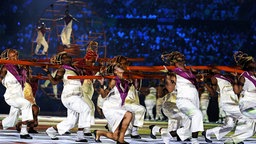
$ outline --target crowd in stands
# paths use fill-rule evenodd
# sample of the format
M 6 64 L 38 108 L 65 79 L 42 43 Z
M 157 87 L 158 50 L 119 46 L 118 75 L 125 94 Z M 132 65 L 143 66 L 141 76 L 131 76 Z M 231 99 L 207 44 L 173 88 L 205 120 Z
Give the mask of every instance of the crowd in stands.
M 256 36 L 251 24 L 252 23 L 240 21 L 241 17 L 241 7 L 244 2 L 238 1 L 230 1 L 226 0 L 210 1 L 197 0 L 192 2 L 188 1 L 146 1 L 142 4 L 137 1 L 131 0 L 118 2 L 113 0 L 108 0 L 103 2 L 99 1 L 88 2 L 89 6 L 106 20 L 114 21 L 116 24 L 109 25 L 105 25 L 106 39 L 107 51 L 108 49 L 107 57 L 112 57 L 121 54 L 130 57 L 143 57 L 147 59 L 145 65 L 158 65 L 162 63 L 159 57 L 160 53 L 176 50 L 183 52 L 191 65 L 205 65 L 214 63 L 221 65 L 232 65 L 232 62 L 228 61 L 231 57 L 234 51 L 254 48 Z M 4 39 L 1 47 L 2 51 L 7 46 L 12 46 L 21 50 L 30 51 L 31 40 L 33 36 L 34 26 L 29 24 L 20 29 L 16 34 L 16 40 Z M 73 29 L 77 39 L 83 39 L 86 32 L 81 32 L 81 28 Z M 160 18 L 166 18 L 165 23 L 158 22 Z M 129 23 L 119 22 L 127 18 Z M 82 20 L 79 24 L 74 24 L 75 28 L 82 24 Z M 5 26 L 1 24 L 1 32 Z M 172 18 L 172 21 L 168 21 L 168 18 Z M 221 56 L 221 59 L 214 59 Z M 149 22 L 144 20 L 149 18 Z M 138 21 L 133 19 L 142 19 Z M 112 51 L 114 49 L 117 51 Z

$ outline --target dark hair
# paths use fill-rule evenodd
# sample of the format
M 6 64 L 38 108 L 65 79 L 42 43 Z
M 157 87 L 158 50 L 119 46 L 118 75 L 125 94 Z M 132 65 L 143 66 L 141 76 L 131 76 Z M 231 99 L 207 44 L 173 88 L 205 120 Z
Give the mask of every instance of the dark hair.
M 178 62 L 185 62 L 185 56 L 181 53 L 177 51 L 172 51 L 174 52 L 163 54 L 161 55 L 162 61 L 169 65 L 173 65 Z
M 14 52 L 18 53 L 18 51 L 14 49 L 8 48 L 6 49 L 2 52 L 0 56 L 2 60 L 3 59 L 8 60 L 9 58 L 9 54 L 10 52 Z
M 119 68 L 125 70 L 125 68 L 119 63 L 115 63 L 117 64 L 111 64 L 107 66 L 106 72 L 109 74 L 113 74 L 116 68 Z
M 241 67 L 241 69 L 246 70 L 248 70 L 249 67 L 248 67 L 250 63 L 255 62 L 253 57 L 248 55 L 247 53 L 244 53 L 240 51 L 238 51 L 233 55 L 234 57 L 234 59 L 237 65 Z

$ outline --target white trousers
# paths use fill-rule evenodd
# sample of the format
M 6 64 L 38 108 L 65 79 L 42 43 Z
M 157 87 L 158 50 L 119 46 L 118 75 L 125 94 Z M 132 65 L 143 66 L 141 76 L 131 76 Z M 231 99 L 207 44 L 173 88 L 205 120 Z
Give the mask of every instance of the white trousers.
M 67 131 L 76 126 L 77 123 L 79 129 L 80 128 L 86 128 L 90 127 L 90 115 L 91 111 L 88 105 L 82 98 L 83 97 L 76 96 L 72 96 L 67 98 L 62 98 L 62 102 L 63 104 L 67 109 L 67 118 L 58 124 L 57 123 L 57 128 L 60 135 L 64 134 Z
M 33 120 L 32 107 L 31 103 L 29 101 L 22 97 L 13 97 L 15 98 L 10 98 L 5 100 L 7 104 L 11 106 L 10 111 L 8 116 L 2 120 L 2 125 L 4 128 L 13 127 L 14 127 L 18 120 L 21 111 L 22 121 L 29 121 Z
M 190 122 L 186 122 L 186 126 L 185 124 L 184 127 L 180 128 L 177 130 L 177 134 L 178 134 L 182 141 L 186 139 L 191 137 L 192 136 L 192 132 L 197 132 L 202 131 L 204 130 L 203 123 L 203 117 L 202 113 L 199 108 L 199 105 L 197 106 L 194 101 L 193 103 L 192 100 L 184 98 L 179 98 L 176 100 L 176 104 L 180 111 L 187 116 Z
M 176 105 L 176 103 L 171 102 L 168 101 L 164 102 L 162 108 L 164 115 L 168 117 L 168 129 L 169 131 L 173 131 L 176 130 L 182 126 L 183 126 L 183 121 L 187 116 L 186 117 L 183 113 L 182 114 L 179 110 Z
M 90 116 L 90 121 L 91 125 L 95 124 L 95 106 L 93 102 L 89 97 L 90 96 L 84 95 L 83 96 L 84 101 L 85 101 L 88 105 L 91 111 Z
M 39 50 L 43 44 L 43 51 L 44 53 L 48 52 L 49 45 L 48 44 L 44 37 L 41 38 L 37 40 L 37 44 L 35 50 L 35 54 L 38 54 Z
M 256 108 L 256 104 L 254 96 L 256 95 L 251 96 L 253 97 L 244 97 L 240 98 L 239 106 L 241 113 L 246 117 L 242 119 L 239 119 L 234 135 L 231 136 L 231 139 L 235 142 L 240 142 L 245 140 L 251 137 L 255 134 L 256 130 L 255 128 L 256 124 L 256 119 L 255 121 L 256 116 L 256 112 L 255 114 Z
M 223 125 L 221 126 L 210 129 L 207 130 L 206 133 L 208 135 L 214 134 L 218 140 L 219 140 L 229 133 L 234 127 L 236 125 L 236 121 L 239 119 L 242 119 L 243 117 L 241 113 L 238 105 L 232 105 L 226 104 L 222 104 L 223 111 L 225 112 L 226 117 Z
M 146 118 L 150 118 L 149 117 L 152 119 L 154 119 L 153 109 L 156 104 L 156 101 L 152 100 L 146 100 L 144 101 L 146 108 Z
M 134 125 L 132 126 L 142 127 L 144 123 L 144 118 L 146 111 L 145 107 L 141 105 L 137 104 L 125 104 L 123 107 L 124 109 L 133 113 L 133 119 L 131 123 Z
M 231 136 L 231 140 L 232 139 L 234 143 L 237 143 L 245 140 L 251 137 L 255 134 L 256 131 L 255 130 L 256 123 L 255 120 L 251 119 L 240 119 L 237 124 L 234 135 Z
M 68 25 L 64 26 L 64 27 L 61 33 L 61 38 L 63 46 L 64 45 L 68 45 L 66 46 L 70 45 L 71 36 L 72 30 L 72 21 L 70 21 Z

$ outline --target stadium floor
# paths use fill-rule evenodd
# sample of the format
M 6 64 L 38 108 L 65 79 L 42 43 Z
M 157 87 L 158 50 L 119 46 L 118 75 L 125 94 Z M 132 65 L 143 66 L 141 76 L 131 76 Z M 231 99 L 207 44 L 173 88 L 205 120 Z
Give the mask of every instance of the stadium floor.
M 56 124 L 65 118 L 63 117 L 41 116 L 39 116 L 39 125 L 36 129 L 40 132 L 37 134 L 32 134 L 30 135 L 34 138 L 30 140 L 28 140 L 19 138 L 19 133 L 13 128 L 11 128 L 7 130 L 0 130 L 0 144 L 67 144 L 78 143 L 80 142 L 75 142 L 76 138 L 76 132 L 75 134 L 76 129 L 72 129 L 71 131 L 71 135 L 66 135 L 58 136 L 60 140 L 52 140 L 46 135 L 45 130 L 49 127 Z M 129 142 L 131 144 L 165 144 L 162 140 L 160 135 L 157 135 L 157 139 L 151 139 L 149 136 L 149 132 L 148 126 L 152 124 L 158 125 L 163 127 L 167 127 L 167 122 L 163 122 L 145 121 L 144 125 L 145 126 L 138 131 L 141 135 L 142 139 L 136 140 L 137 139 L 132 139 L 128 136 L 125 137 L 125 141 Z M 96 123 L 92 126 L 91 130 L 98 129 L 105 129 L 104 127 L 106 124 L 106 120 L 102 119 L 96 119 Z M 105 138 L 106 137 L 101 137 L 102 144 L 113 144 L 116 142 L 115 141 Z M 256 142 L 256 137 L 255 139 L 254 137 L 249 139 L 244 142 L 246 144 L 255 144 Z M 190 142 L 178 142 L 175 140 L 170 140 L 170 144 L 190 144 Z M 88 141 L 87 143 L 94 144 L 96 143 L 93 136 L 89 137 L 86 137 Z M 215 139 L 213 139 L 213 144 L 223 144 L 225 140 L 228 137 L 226 137 L 222 139 L 224 140 L 219 141 Z M 217 126 L 219 124 L 215 124 L 211 123 L 212 124 L 205 124 L 206 129 Z M 200 133 L 199 139 L 199 143 L 206 144 L 206 143 Z M 2 120 L 6 115 L 0 115 L 0 119 Z

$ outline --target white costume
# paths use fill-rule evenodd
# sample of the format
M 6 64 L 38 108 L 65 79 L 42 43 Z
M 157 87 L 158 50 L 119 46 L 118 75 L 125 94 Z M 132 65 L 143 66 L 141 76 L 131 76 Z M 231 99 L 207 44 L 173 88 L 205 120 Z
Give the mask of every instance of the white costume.
M 162 97 L 158 97 L 156 101 L 156 113 L 155 120 L 160 120 L 160 121 L 164 119 L 164 117 L 161 110 L 162 108 L 162 106 L 164 101 Z
M 46 28 L 42 27 L 41 28 L 39 27 L 37 31 L 37 36 L 36 40 L 37 44 L 35 50 L 35 54 L 38 54 L 39 50 L 43 44 L 43 50 L 42 54 L 44 54 L 48 52 L 48 46 L 49 48 L 47 41 L 45 39 L 45 34 Z
M 183 121 L 187 118 L 184 114 L 180 112 L 176 105 L 176 97 L 177 93 L 175 90 L 174 92 L 166 94 L 164 97 L 164 101 L 162 107 L 162 108 L 164 115 L 168 117 L 168 131 L 174 131 L 183 126 Z
M 183 141 L 191 137 L 193 132 L 196 132 L 203 131 L 204 127 L 203 126 L 203 118 L 202 113 L 199 108 L 199 99 L 198 92 L 194 84 L 195 80 L 195 79 L 194 75 L 190 72 L 183 71 L 182 69 L 178 68 L 174 70 L 176 74 L 176 88 L 177 92 L 176 105 L 178 109 L 179 110 L 175 111 L 174 112 L 175 106 L 171 106 L 170 104 L 168 109 L 168 104 L 165 105 L 164 113 L 168 113 L 166 115 L 171 118 L 179 119 L 182 118 L 182 122 L 181 123 L 182 127 L 177 128 L 170 128 L 175 131 L 176 129 L 176 132 L 179 138 Z M 151 135 L 150 133 L 151 139 L 153 134 L 154 138 L 156 133 L 160 131 L 162 139 L 163 140 L 165 144 L 169 144 L 170 143 L 170 139 L 173 139 L 173 137 L 170 133 L 170 129 L 161 128 L 158 126 L 151 125 L 150 130 L 151 128 Z M 197 143 L 198 142 L 196 138 L 192 138 L 191 141 L 193 143 Z M 173 111 L 167 111 L 169 110 L 167 109 L 171 110 Z M 172 114 L 176 114 L 172 116 L 171 117 Z M 179 115 L 179 111 L 181 112 Z
M 145 102 L 146 110 L 147 110 L 146 113 L 146 119 L 155 120 L 154 118 L 153 109 L 156 105 L 156 89 L 157 88 L 151 87 L 149 89 L 149 94 L 146 96 L 145 97 L 144 104 Z
M 89 79 L 85 80 L 84 79 L 82 87 L 83 93 L 83 98 L 86 103 L 87 103 L 91 110 L 91 112 L 90 116 L 91 120 L 90 121 L 91 125 L 95 124 L 95 115 L 94 117 L 95 113 L 94 115 L 95 111 L 95 107 L 94 104 L 92 100 L 92 98 L 94 91 L 93 82 Z M 90 133 L 90 129 L 85 129 L 84 132 L 86 133 Z
M 176 104 L 179 110 L 187 116 L 190 120 L 191 121 L 185 124 L 189 126 L 185 126 L 177 130 L 177 133 L 182 141 L 186 139 L 191 137 L 192 132 L 197 132 L 202 131 L 204 130 L 203 123 L 203 116 L 201 110 L 200 112 L 199 103 L 199 97 L 198 92 L 194 84 L 189 80 L 187 79 L 195 79 L 195 78 L 191 72 L 186 72 L 178 68 L 175 69 L 176 76 L 177 82 L 176 80 L 177 97 Z M 186 75 L 189 78 L 185 78 Z
M 69 79 L 66 77 L 70 76 L 74 76 L 78 75 L 73 71 L 68 69 L 65 69 L 65 73 L 63 79 L 63 90 L 61 95 L 61 99 L 63 104 L 67 109 L 67 118 L 58 124 L 57 125 L 58 133 L 61 135 L 72 128 L 77 124 L 78 124 L 78 128 L 87 128 L 91 126 L 90 116 L 91 112 L 90 108 L 87 103 L 83 100 L 83 96 L 81 88 L 81 81 L 76 79 Z
M 120 124 L 123 119 L 124 116 L 127 111 L 122 106 L 122 102 L 121 95 L 117 87 L 118 86 L 114 86 L 110 91 L 106 98 L 105 99 L 103 103 L 103 107 L 102 108 L 104 115 L 107 120 L 108 124 L 108 127 L 111 132 L 114 132 L 116 129 Z
M 218 140 L 219 140 L 229 133 L 234 127 L 236 125 L 236 121 L 243 118 L 241 117 L 243 117 L 240 111 L 238 103 L 238 96 L 234 93 L 232 83 L 231 85 L 231 80 L 222 75 L 218 74 L 214 75 L 214 76 L 217 80 L 217 84 L 219 88 L 220 93 L 220 97 L 219 104 L 222 108 L 225 113 L 226 116 L 225 123 L 221 126 L 206 130 L 206 136 L 209 140 L 212 134 L 214 134 Z
M 207 109 L 209 104 L 209 93 L 205 87 L 204 86 L 204 91 L 202 93 L 200 97 L 200 108 L 203 114 L 203 121 L 205 122 L 209 122 L 207 113 Z
M 70 45 L 70 42 L 72 30 L 72 24 L 73 20 L 69 20 L 71 21 L 67 24 L 65 23 L 64 27 L 61 33 L 61 36 L 62 44 L 68 46 Z
M 255 114 L 256 108 L 256 77 L 252 75 L 245 71 L 240 75 L 242 76 L 246 79 L 245 80 L 242 92 L 242 97 L 240 98 L 239 105 L 239 106 L 241 113 L 248 119 L 239 121 L 239 122 L 236 128 L 235 134 L 231 136 L 232 141 L 236 143 L 239 142 L 243 141 L 248 138 L 254 135 L 255 133 L 255 124 L 256 112 Z
M 123 106 L 124 109 L 133 113 L 133 119 L 131 123 L 132 126 L 141 127 L 143 126 L 144 122 L 144 118 L 146 110 L 144 106 L 140 105 L 138 94 L 138 92 L 133 85 L 129 88 L 128 94 L 125 100 L 125 104 Z M 131 135 L 138 135 L 136 130 L 136 133 L 131 133 L 133 134 Z M 131 130 L 133 132 L 132 129 L 128 129 L 127 131 Z
M 22 119 L 22 121 L 29 121 L 33 120 L 32 108 L 32 104 L 27 100 L 24 97 L 24 95 L 22 86 L 16 78 L 11 72 L 7 71 L 6 75 L 5 76 L 2 81 L 2 83 L 6 88 L 6 90 L 4 96 L 6 103 L 11 106 L 10 111 L 8 116 L 2 120 L 2 125 L 4 129 L 7 129 L 9 127 L 14 127 L 19 117 L 21 111 Z M 28 134 L 27 131 L 21 131 L 21 134 Z

